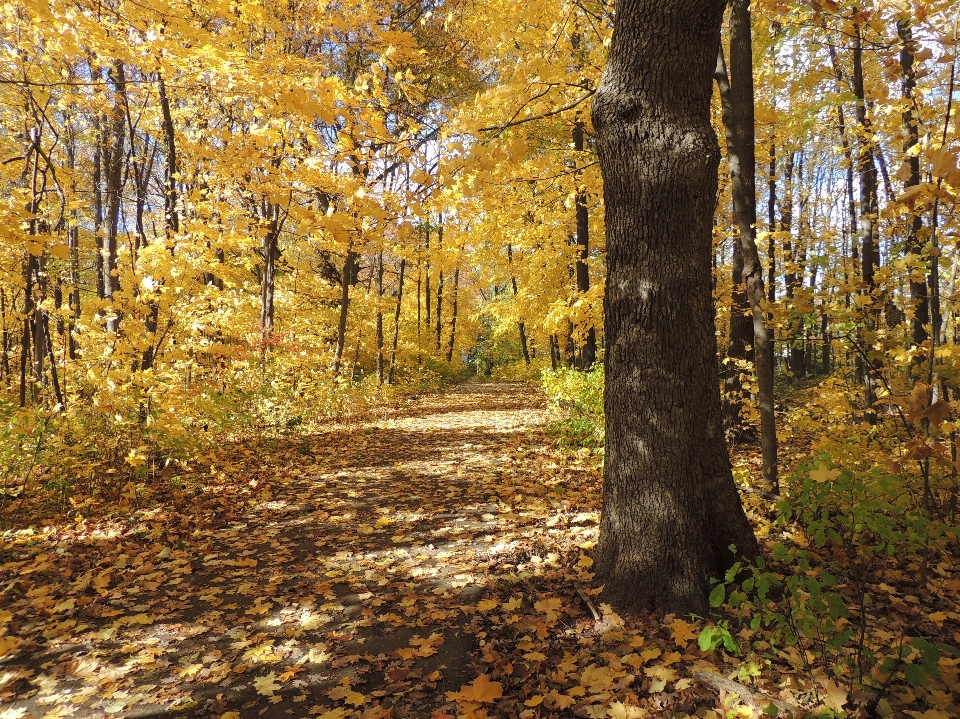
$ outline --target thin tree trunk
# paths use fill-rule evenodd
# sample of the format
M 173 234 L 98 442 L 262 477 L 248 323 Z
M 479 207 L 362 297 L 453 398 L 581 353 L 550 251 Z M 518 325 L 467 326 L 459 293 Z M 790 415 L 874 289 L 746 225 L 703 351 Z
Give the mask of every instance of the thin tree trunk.
M 431 305 L 432 299 L 431 295 L 430 274 L 430 227 L 428 221 L 426 229 L 426 256 L 425 279 L 424 289 L 425 303 L 425 309 L 426 331 L 428 339 L 432 331 Z
M 31 337 L 32 317 L 34 312 L 33 291 L 33 283 L 35 271 L 35 257 L 28 252 L 24 268 L 24 278 L 25 284 L 24 305 L 19 374 L 19 407 L 25 407 L 26 403 L 27 369 L 31 346 Z
M 731 303 L 729 328 L 723 377 L 723 414 L 724 434 L 730 439 L 738 439 L 743 430 L 741 413 L 743 405 L 748 398 L 744 393 L 741 375 L 743 363 L 754 360 L 754 351 L 747 349 L 754 346 L 754 330 L 749 316 L 750 306 L 743 283 L 743 244 L 738 237 L 733 240 Z M 722 121 L 724 126 L 728 165 L 731 177 L 733 204 L 733 217 L 738 230 L 742 232 L 740 217 L 750 210 L 742 205 L 749 200 L 739 153 L 732 97 L 722 46 L 718 54 L 715 76 L 721 98 Z
M 341 274 L 341 295 L 337 339 L 332 367 L 333 375 L 339 374 L 345 345 L 349 304 L 349 290 L 355 270 L 353 265 L 356 261 L 356 256 L 352 248 L 348 248 Z
M 383 266 L 383 253 L 382 249 L 377 258 L 377 277 L 376 281 L 377 289 L 376 334 L 377 359 L 376 368 L 378 384 L 383 385 L 385 378 L 384 336 L 383 327 L 383 319 L 382 302 L 384 289 L 383 280 L 384 267 Z
M 877 176 L 871 134 L 871 124 L 867 115 L 863 76 L 861 32 L 859 24 L 854 24 L 853 73 L 853 88 L 856 99 L 856 117 L 862 133 L 858 162 L 861 190 L 860 233 L 861 245 L 861 276 L 865 288 L 862 343 L 868 357 L 865 361 L 864 382 L 864 399 L 868 419 L 874 422 L 876 418 L 873 409 L 876 399 L 876 387 L 882 366 L 871 349 L 873 343 L 872 336 L 877 328 L 876 312 L 873 307 L 875 283 L 875 268 L 878 263 L 877 248 L 878 213 Z
M 5 380 L 9 383 L 10 377 L 10 361 L 11 339 L 7 324 L 7 315 L 6 292 L 4 288 L 0 287 L 0 322 L 2 322 L 2 338 L 0 338 L 0 372 Z
M 803 276 L 806 254 L 804 235 L 806 201 L 807 197 L 803 178 L 804 156 L 802 148 L 797 154 L 799 160 L 796 166 L 796 184 L 799 197 L 797 204 L 798 216 L 796 222 L 797 230 L 796 247 L 792 248 L 791 265 L 793 269 L 793 288 L 790 299 L 796 299 L 797 291 L 803 288 Z M 791 317 L 789 328 L 791 339 L 789 347 L 789 370 L 795 381 L 804 379 L 806 372 L 805 343 L 805 324 L 803 314 L 794 303 L 790 310 Z
M 262 242 L 263 268 L 261 286 L 261 314 L 260 318 L 261 332 L 261 344 L 265 348 L 269 342 L 274 325 L 275 307 L 275 265 L 278 254 L 279 214 L 279 206 L 272 203 L 266 203 L 266 215 L 270 217 L 270 223 Z
M 900 62 L 903 75 L 902 94 L 905 101 L 905 108 L 902 114 L 902 122 L 905 135 L 903 150 L 908 177 L 904 181 L 904 190 L 920 185 L 920 154 L 912 151 L 919 142 L 919 121 L 914 115 L 913 108 L 916 83 L 914 67 L 914 53 L 916 44 L 912 37 L 911 21 L 908 17 L 897 22 L 899 37 L 901 41 Z M 917 349 L 922 348 L 929 338 L 927 327 L 930 321 L 927 286 L 925 282 L 914 279 L 911 272 L 909 284 L 913 310 L 912 327 L 912 340 Z M 923 266 L 922 249 L 924 244 L 920 239 L 922 220 L 920 214 L 910 210 L 904 247 L 911 268 Z M 925 356 L 918 351 L 911 360 L 914 367 L 922 366 Z
M 459 275 L 460 271 L 458 265 L 454 272 L 451 325 L 450 334 L 446 358 L 447 362 L 451 363 L 453 358 L 458 310 L 458 293 Z
M 59 380 L 54 351 L 50 338 L 49 321 L 48 317 L 46 313 L 42 313 L 42 331 L 46 340 L 47 351 L 50 368 L 51 383 L 53 387 L 55 397 L 57 404 L 61 411 L 65 408 L 65 400 Z
M 164 212 L 168 241 L 172 242 L 174 237 L 179 231 L 179 217 L 177 207 L 177 195 L 176 174 L 178 170 L 176 145 L 174 129 L 170 104 L 165 85 L 162 75 L 158 73 L 157 78 L 166 156 L 164 175 Z
M 764 311 L 765 294 L 762 267 L 756 242 L 756 190 L 754 145 L 755 141 L 751 22 L 747 0 L 734 0 L 731 6 L 730 26 L 731 40 L 731 82 L 727 90 L 729 109 L 723 113 L 732 120 L 733 150 L 727 149 L 733 186 L 734 206 L 739 232 L 739 243 L 742 254 L 742 279 L 753 322 L 754 363 L 757 378 L 764 484 L 778 493 L 777 458 L 777 443 L 774 398 L 774 350 L 773 335 L 767 323 Z M 722 48 L 718 56 L 722 63 Z
M 560 365 L 558 341 L 555 334 L 551 334 L 549 337 L 550 348 L 551 366 L 552 371 L 556 372 Z
M 421 285 L 421 281 L 423 273 L 422 268 L 418 261 L 417 294 L 417 346 L 418 350 L 417 359 L 417 364 L 420 365 L 422 361 L 422 338 L 421 336 L 422 318 L 421 309 L 422 311 Z
M 96 140 L 93 158 L 93 181 L 95 253 L 94 264 L 94 269 L 96 277 L 96 286 L 98 301 L 106 298 L 104 282 L 104 257 L 105 249 L 103 233 L 104 212 L 103 171 L 104 156 L 106 152 L 105 121 L 102 116 L 97 115 L 94 123 Z
M 436 337 L 436 351 L 441 352 L 442 314 L 442 301 L 444 282 L 442 268 L 442 263 L 438 268 L 437 290 L 436 297 L 436 327 L 435 331 Z M 438 251 L 442 251 L 443 233 L 443 226 L 441 225 L 437 229 L 438 239 Z
M 768 245 L 767 252 L 769 263 L 767 279 L 767 299 L 772 305 L 776 300 L 776 257 L 775 248 L 776 212 L 776 145 L 771 142 L 770 151 L 770 159 L 768 181 Z
M 394 320 L 394 330 L 392 346 L 391 357 L 387 374 L 387 384 L 393 384 L 393 380 L 399 337 L 399 326 L 402 304 L 405 267 L 405 259 L 401 258 L 399 270 L 399 277 L 397 299 Z M 419 294 L 418 296 L 418 316 L 419 314 Z M 419 292 L 419 278 L 418 280 L 418 294 Z
M 179 228 L 179 216 L 177 208 L 177 197 L 176 174 L 178 170 L 175 133 L 169 99 L 162 75 L 158 71 L 157 76 L 162 131 L 165 154 L 164 177 L 164 229 L 166 241 L 172 253 Z M 142 370 L 150 370 L 156 361 L 157 343 L 156 335 L 159 318 L 159 303 L 155 297 L 150 297 L 147 301 L 147 312 L 143 323 L 149 345 L 142 353 L 141 366 Z
M 706 612 L 711 577 L 722 577 L 738 556 L 756 557 L 760 551 L 736 489 L 723 436 L 711 280 L 712 223 L 720 153 L 710 122 L 711 83 L 718 52 L 724 0 L 622 0 L 618 5 L 607 65 L 593 99 L 593 119 L 604 185 L 608 273 L 605 292 L 606 384 L 605 396 L 606 442 L 602 516 L 596 557 L 597 577 L 607 601 L 630 612 L 650 609 L 666 613 Z
M 589 269 L 586 262 L 589 256 L 589 218 L 587 204 L 587 196 L 584 188 L 581 184 L 582 176 L 579 170 L 575 177 L 578 184 L 576 191 L 576 209 L 577 255 L 575 270 L 577 292 L 582 295 L 590 290 Z M 591 323 L 584 333 L 584 340 L 580 349 L 579 368 L 588 371 L 596 360 L 597 346 L 595 326 Z M 584 152 L 584 123 L 578 120 L 574 125 L 572 137 L 575 151 Z M 525 357 L 529 366 L 528 352 L 524 350 Z
M 117 60 L 110 72 L 116 97 L 111 112 L 111 132 L 109 154 L 106 164 L 107 182 L 106 191 L 107 201 L 105 254 L 103 272 L 104 297 L 114 301 L 108 312 L 106 327 L 108 332 L 117 333 L 120 321 L 120 286 L 118 272 L 118 241 L 120 212 L 122 201 L 123 170 L 125 159 L 126 95 L 124 62 Z
M 531 362 L 526 333 L 525 324 L 522 318 L 518 321 L 519 330 L 519 334 L 521 349 L 526 365 L 530 366 Z M 511 269 L 511 281 L 515 302 L 518 295 L 518 284 L 515 276 Z M 507 247 L 508 255 L 508 263 L 512 266 L 513 257 L 512 250 L 512 244 L 508 243 Z

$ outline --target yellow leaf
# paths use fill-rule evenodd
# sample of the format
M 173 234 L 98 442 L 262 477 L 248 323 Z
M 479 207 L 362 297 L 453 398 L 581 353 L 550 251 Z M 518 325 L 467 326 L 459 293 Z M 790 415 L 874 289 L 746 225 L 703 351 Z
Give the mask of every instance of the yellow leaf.
M 642 652 L 641 652 L 640 656 L 644 663 L 661 655 L 661 650 L 655 646 Z
M 664 665 L 669 665 L 680 661 L 681 657 L 680 652 L 671 652 L 664 655 L 662 661 Z
M 487 674 L 481 674 L 472 684 L 464 685 L 459 692 L 449 692 L 447 696 L 450 700 L 477 702 L 492 702 L 502 697 L 502 684 L 499 682 L 492 682 Z
M 277 690 L 281 688 L 279 684 L 276 683 L 276 674 L 272 672 L 263 677 L 257 677 L 254 681 L 255 688 L 258 693 L 264 696 L 272 697 Z
M 818 468 L 809 473 L 810 478 L 816 482 L 820 483 L 834 480 L 841 474 L 841 470 L 837 469 L 827 469 L 825 465 L 818 464 Z
M 485 612 L 489 611 L 497 607 L 500 604 L 497 601 L 488 599 L 489 600 L 483 600 L 478 603 L 477 607 L 480 611 Z
M 524 702 L 525 706 L 532 708 L 538 706 L 542 703 L 544 699 L 544 695 L 537 695 L 532 697 Z
M 350 691 L 344 699 L 345 703 L 358 707 L 366 703 L 367 699 L 365 696 L 358 692 L 354 691 Z
M 699 634 L 695 625 L 690 624 L 679 618 L 668 624 L 671 629 L 674 643 L 681 647 L 686 646 L 689 642 L 698 638 Z

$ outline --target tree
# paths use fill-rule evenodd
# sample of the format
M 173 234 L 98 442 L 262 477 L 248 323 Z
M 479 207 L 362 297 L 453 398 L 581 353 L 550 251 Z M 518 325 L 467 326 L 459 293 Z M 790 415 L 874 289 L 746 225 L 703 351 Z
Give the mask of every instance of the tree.
M 778 491 L 777 466 L 777 443 L 774 404 L 774 356 L 773 337 L 767 323 L 763 306 L 765 295 L 762 267 L 756 242 L 756 203 L 753 63 L 751 17 L 747 0 L 735 0 L 731 4 L 730 33 L 731 72 L 728 80 L 722 48 L 719 53 L 716 76 L 720 90 L 727 146 L 727 156 L 731 177 L 735 220 L 739 230 L 740 261 L 734 263 L 734 282 L 744 284 L 740 290 L 748 302 L 752 316 L 754 353 L 759 397 L 764 483 L 774 491 Z M 740 303 L 734 302 L 734 313 L 740 310 Z M 731 319 L 731 338 L 734 333 Z
M 753 558 L 760 551 L 734 485 L 722 429 L 711 282 L 711 224 L 716 195 L 719 148 L 710 123 L 711 82 L 719 45 L 723 0 L 683 0 L 665 4 L 654 0 L 623 0 L 618 8 L 608 62 L 595 96 L 592 112 L 604 185 L 608 270 L 605 297 L 607 352 L 605 404 L 606 440 L 603 502 L 596 572 L 608 601 L 631 610 L 647 608 L 670 612 L 704 611 L 711 577 L 721 576 L 734 562 L 734 552 Z

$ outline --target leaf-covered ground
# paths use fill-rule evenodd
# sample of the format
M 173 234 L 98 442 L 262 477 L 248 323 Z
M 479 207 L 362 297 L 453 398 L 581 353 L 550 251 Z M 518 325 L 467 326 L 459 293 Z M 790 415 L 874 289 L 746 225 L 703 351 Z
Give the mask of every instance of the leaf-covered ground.
M 703 653 L 696 642 L 701 627 L 676 617 L 623 620 L 591 598 L 590 555 L 597 533 L 600 481 L 596 457 L 558 452 L 545 434 L 547 416 L 539 390 L 526 384 L 470 384 L 424 399 L 363 425 L 337 428 L 321 434 L 223 448 L 191 475 L 176 477 L 178 510 L 134 508 L 43 530 L 8 532 L 0 545 L 0 713 L 2 719 L 33 717 L 152 717 L 174 712 L 191 717 L 548 717 L 722 716 L 728 711 L 714 690 L 694 682 L 697 669 L 730 675 L 738 663 L 721 649 Z M 756 678 L 753 690 L 795 704 L 844 701 L 846 691 L 828 683 L 818 688 L 787 665 Z

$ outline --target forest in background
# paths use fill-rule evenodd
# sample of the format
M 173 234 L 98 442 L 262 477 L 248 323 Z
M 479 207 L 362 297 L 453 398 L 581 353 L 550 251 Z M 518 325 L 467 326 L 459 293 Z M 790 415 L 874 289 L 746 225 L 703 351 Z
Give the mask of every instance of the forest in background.
M 13 2 L 4 6 L 3 126 L 4 244 L 1 296 L 7 491 L 26 475 L 22 445 L 31 438 L 64 468 L 62 482 L 83 484 L 88 495 L 110 464 L 118 480 L 158 461 L 184 460 L 219 432 L 289 428 L 373 402 L 403 386 L 474 373 L 534 377 L 545 367 L 589 368 L 602 353 L 604 249 L 600 182 L 588 112 L 611 32 L 610 7 L 580 3 L 353 4 L 89 4 Z M 874 411 L 895 425 L 894 400 L 922 384 L 950 390 L 955 354 L 957 123 L 952 115 L 957 21 L 951 3 L 873 6 L 757 3 L 753 12 L 757 184 L 757 243 L 765 265 L 768 322 L 775 332 L 778 374 L 789 384 L 819 383 L 811 402 L 790 403 L 780 433 L 848 425 Z M 755 424 L 748 308 L 735 278 L 742 263 L 727 174 L 721 171 L 714 235 L 718 343 L 728 399 Z M 941 451 L 950 443 L 924 441 L 914 452 Z M 715 129 L 724 136 L 718 93 Z
M 5 2 L 0 77 L 0 315 L 1 517 L 4 529 L 180 501 L 190 492 L 180 478 L 227 441 L 302 434 L 472 375 L 542 380 L 563 416 L 554 431 L 573 450 L 602 449 L 604 233 L 601 181 L 589 111 L 612 33 L 612 5 L 600 2 L 133 2 Z M 877 651 L 916 688 L 932 675 L 943 648 L 909 643 L 883 655 L 873 625 L 854 628 L 839 604 L 863 604 L 878 581 L 950 584 L 958 497 L 957 419 L 952 403 L 960 381 L 957 193 L 960 186 L 957 78 L 958 14 L 954 3 L 757 2 L 752 5 L 757 235 L 767 295 L 762 309 L 775 337 L 777 435 L 785 500 L 764 496 L 776 520 L 797 529 L 775 560 L 798 568 L 789 597 L 826 597 L 808 613 L 762 613 L 756 591 L 736 588 L 713 594 L 808 640 L 816 662 L 853 661 L 864 683 L 864 652 Z M 718 352 L 731 439 L 749 457 L 735 469 L 740 484 L 768 493 L 748 446 L 760 435 L 748 304 L 738 281 L 743 261 L 727 163 L 722 164 L 714 221 L 714 288 Z M 930 610 L 922 634 L 949 638 L 953 617 Z M 724 146 L 723 106 L 715 93 L 714 128 Z M 833 562 L 843 592 L 819 573 Z M 709 640 L 721 645 L 731 634 L 719 623 Z

